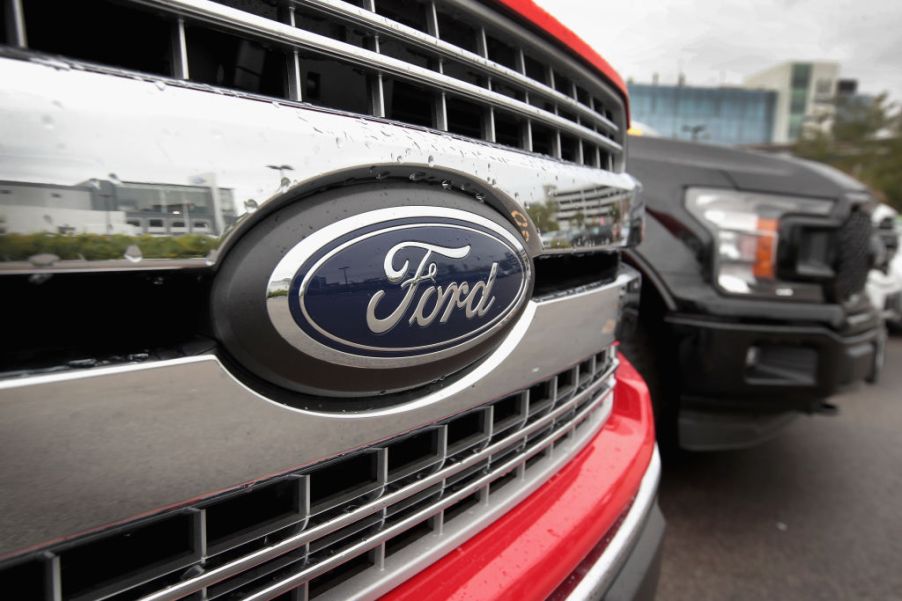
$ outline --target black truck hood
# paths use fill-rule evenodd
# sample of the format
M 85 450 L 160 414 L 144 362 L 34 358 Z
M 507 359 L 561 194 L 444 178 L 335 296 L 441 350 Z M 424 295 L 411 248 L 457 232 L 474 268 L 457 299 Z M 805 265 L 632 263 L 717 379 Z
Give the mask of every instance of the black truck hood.
M 828 198 L 839 198 L 850 192 L 866 192 L 866 188 L 859 182 L 837 170 L 825 165 L 792 157 L 771 155 L 753 151 L 722 146 L 642 136 L 629 136 L 629 171 L 647 187 L 680 187 L 721 185 L 747 191 Z M 666 183 L 658 181 L 661 177 L 669 179 Z

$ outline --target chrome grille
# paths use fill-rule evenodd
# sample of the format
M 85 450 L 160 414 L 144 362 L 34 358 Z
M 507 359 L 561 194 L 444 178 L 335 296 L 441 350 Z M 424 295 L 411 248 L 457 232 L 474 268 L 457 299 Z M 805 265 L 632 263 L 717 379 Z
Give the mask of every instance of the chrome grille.
M 520 392 L 446 420 L 322 464 L 267 479 L 143 520 L 59 544 L 7 561 L 0 569 L 0 583 L 5 591 L 20 591 L 22 598 L 54 600 L 109 599 L 283 599 L 375 597 L 463 542 L 535 489 L 567 462 L 604 423 L 611 409 L 614 361 L 612 349 L 606 349 L 563 371 Z
M 361 6 L 338 0 L 296 0 L 276 3 L 263 0 L 83 0 L 77 3 L 58 3 L 41 0 L 8 0 L 7 44 L 73 59 L 86 68 L 112 67 L 171 79 L 174 84 L 231 89 L 248 95 L 315 104 L 331 109 L 427 127 L 608 170 L 622 170 L 625 113 L 620 95 L 599 75 L 510 18 L 473 1 L 405 2 L 398 0 L 362 0 Z

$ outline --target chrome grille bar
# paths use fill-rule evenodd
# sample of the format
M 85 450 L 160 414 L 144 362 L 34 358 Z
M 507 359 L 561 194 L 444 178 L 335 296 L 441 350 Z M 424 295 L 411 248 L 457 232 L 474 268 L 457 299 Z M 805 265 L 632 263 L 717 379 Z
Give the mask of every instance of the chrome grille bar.
M 293 0 L 294 4 L 302 5 L 374 30 L 381 34 L 393 37 L 449 59 L 460 61 L 478 69 L 490 77 L 526 88 L 527 92 L 532 92 L 552 100 L 590 122 L 599 124 L 612 133 L 619 131 L 618 126 L 604 116 L 597 113 L 591 108 L 578 103 L 575 99 L 530 78 L 523 74 L 491 60 L 484 54 L 475 54 L 444 41 L 438 36 L 426 34 L 406 25 L 392 21 L 369 10 L 361 9 L 341 0 Z M 485 35 L 484 28 L 478 38 L 482 41 L 481 48 L 485 48 Z M 435 10 L 435 3 L 431 3 L 429 11 L 434 14 Z
M 588 140 L 613 152 L 622 153 L 622 146 L 609 138 L 574 122 L 499 93 L 375 52 L 229 7 L 206 0 L 136 0 L 142 4 L 171 11 L 183 17 L 203 21 L 209 24 L 297 48 L 318 52 L 339 60 L 355 62 L 384 73 L 406 79 L 494 107 L 501 108 Z
M 12 42 L 19 47 L 27 47 L 27 38 L 22 4 L 21 0 L 8 0 L 8 5 L 2 8 L 7 11 L 7 18 L 11 20 L 10 29 L 10 33 L 13 38 Z

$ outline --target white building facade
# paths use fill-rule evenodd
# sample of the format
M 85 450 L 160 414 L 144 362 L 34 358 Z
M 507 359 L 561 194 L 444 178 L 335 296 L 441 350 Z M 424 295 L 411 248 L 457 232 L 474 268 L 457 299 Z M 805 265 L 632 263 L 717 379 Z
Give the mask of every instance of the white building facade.
M 784 144 L 797 141 L 806 130 L 817 129 L 827 131 L 831 130 L 835 111 L 834 101 L 836 94 L 839 75 L 839 63 L 823 61 L 819 62 L 792 62 L 784 63 L 749 76 L 743 81 L 746 88 L 772 90 L 777 93 L 777 97 L 774 115 L 773 143 Z

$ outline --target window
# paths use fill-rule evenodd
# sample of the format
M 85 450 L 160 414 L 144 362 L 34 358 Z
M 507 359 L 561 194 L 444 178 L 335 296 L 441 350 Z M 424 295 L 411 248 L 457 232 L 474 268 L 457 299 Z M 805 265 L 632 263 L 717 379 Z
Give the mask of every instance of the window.
M 810 83 L 811 73 L 811 64 L 792 64 L 791 81 L 791 87 L 794 89 L 808 89 Z

